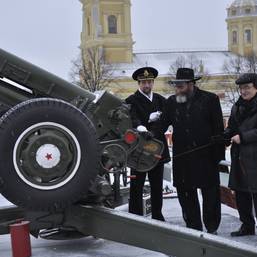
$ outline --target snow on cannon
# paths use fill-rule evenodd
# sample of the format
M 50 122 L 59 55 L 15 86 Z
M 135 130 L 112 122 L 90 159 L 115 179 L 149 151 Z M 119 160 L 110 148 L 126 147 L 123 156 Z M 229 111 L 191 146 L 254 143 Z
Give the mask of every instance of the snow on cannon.
M 144 136 L 135 132 L 132 128 L 129 112 L 129 107 L 120 99 L 106 91 L 91 93 L 5 51 L 0 49 L 0 113 L 1 117 L 0 124 L 0 191 L 10 202 L 29 210 L 54 212 L 65 208 L 81 200 L 85 202 L 103 202 L 114 195 L 114 189 L 109 179 L 109 173 L 119 173 L 126 167 L 132 167 L 143 172 L 156 165 L 163 149 L 162 143 L 154 139 L 146 140 Z

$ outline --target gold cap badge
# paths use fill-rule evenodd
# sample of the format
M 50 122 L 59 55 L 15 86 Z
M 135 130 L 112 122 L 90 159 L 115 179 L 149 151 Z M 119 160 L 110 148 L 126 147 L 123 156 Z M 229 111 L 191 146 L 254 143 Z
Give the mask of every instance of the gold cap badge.
M 149 72 L 146 70 L 144 70 L 144 76 L 147 77 L 149 76 Z

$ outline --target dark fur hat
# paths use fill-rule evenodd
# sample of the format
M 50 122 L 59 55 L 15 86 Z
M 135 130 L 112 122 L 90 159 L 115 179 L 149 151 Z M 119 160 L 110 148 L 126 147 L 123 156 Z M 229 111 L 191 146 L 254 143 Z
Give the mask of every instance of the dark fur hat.
M 257 88 L 257 74 L 253 73 L 246 73 L 244 74 L 243 74 L 234 82 L 238 85 L 246 84 L 251 83 L 253 83 L 254 87 Z

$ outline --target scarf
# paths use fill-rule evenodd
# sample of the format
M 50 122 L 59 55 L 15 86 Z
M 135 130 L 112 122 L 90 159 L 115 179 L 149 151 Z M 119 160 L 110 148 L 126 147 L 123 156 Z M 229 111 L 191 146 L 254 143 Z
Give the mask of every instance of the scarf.
M 253 98 L 247 101 L 248 100 L 245 100 L 241 97 L 241 95 L 236 104 L 238 108 L 237 109 L 237 116 L 239 123 L 241 123 L 247 118 L 253 114 L 257 112 L 257 93 Z

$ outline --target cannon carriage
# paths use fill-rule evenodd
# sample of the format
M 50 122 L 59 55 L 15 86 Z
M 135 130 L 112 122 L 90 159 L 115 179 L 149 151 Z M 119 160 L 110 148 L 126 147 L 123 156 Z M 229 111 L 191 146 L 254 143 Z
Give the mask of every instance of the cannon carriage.
M 125 177 L 124 170 L 127 166 L 144 171 L 148 170 L 156 164 L 162 151 L 162 143 L 156 140 L 147 140 L 141 135 L 132 129 L 128 106 L 124 104 L 122 100 L 106 91 L 101 91 L 93 93 L 72 84 L 3 50 L 0 50 L 0 111 L 2 116 L 0 123 L 0 191 L 7 199 L 17 205 L 33 210 L 48 210 L 53 211 L 63 209 L 75 202 L 82 200 L 85 202 L 94 200 L 103 203 L 106 199 L 115 194 L 108 178 L 110 173 L 118 173 L 122 171 Z

